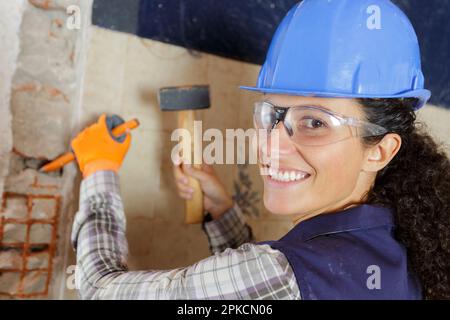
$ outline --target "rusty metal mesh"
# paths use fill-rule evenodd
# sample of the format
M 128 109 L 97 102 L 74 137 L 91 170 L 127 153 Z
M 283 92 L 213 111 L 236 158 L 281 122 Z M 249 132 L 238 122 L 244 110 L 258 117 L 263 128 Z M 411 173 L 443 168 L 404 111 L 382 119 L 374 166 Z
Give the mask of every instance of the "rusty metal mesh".
M 58 218 L 60 205 L 60 197 L 56 195 L 35 195 L 4 193 L 0 211 L 0 296 L 19 298 L 46 297 L 48 294 L 50 281 L 52 276 L 52 262 L 56 251 Z M 18 206 L 10 208 L 10 202 L 23 203 L 22 207 Z M 40 211 L 35 210 L 42 202 L 46 207 Z

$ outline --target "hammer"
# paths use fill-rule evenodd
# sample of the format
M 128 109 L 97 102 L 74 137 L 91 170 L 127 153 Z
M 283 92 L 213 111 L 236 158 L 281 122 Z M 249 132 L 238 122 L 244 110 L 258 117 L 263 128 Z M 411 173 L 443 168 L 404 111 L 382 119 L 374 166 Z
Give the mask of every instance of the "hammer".
M 158 96 L 159 103 L 162 111 L 178 111 L 178 127 L 185 129 L 190 133 L 191 141 L 182 138 L 181 142 L 182 156 L 183 161 L 190 161 L 192 153 L 188 154 L 183 150 L 194 150 L 193 146 L 194 140 L 194 118 L 195 120 L 194 110 L 205 109 L 210 107 L 209 85 L 199 85 L 197 86 L 185 86 L 160 88 Z M 186 200 L 185 211 L 185 220 L 187 224 L 201 223 L 203 220 L 203 195 L 199 181 L 189 176 L 189 184 L 194 190 L 192 199 Z M 193 164 L 193 167 L 200 168 L 200 164 Z

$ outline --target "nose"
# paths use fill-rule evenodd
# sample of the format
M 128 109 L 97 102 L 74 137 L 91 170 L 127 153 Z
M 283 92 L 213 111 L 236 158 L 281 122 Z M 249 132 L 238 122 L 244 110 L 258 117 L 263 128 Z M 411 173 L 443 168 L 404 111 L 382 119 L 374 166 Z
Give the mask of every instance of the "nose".
M 289 154 L 296 151 L 295 145 L 293 144 L 291 139 L 285 126 L 284 122 L 279 122 L 276 126 L 271 133 L 271 137 L 274 136 L 274 139 L 269 139 L 269 145 L 271 151 L 277 151 L 278 148 L 278 154 Z
M 285 127 L 283 122 L 280 122 L 271 132 L 265 143 L 260 143 L 259 145 L 260 151 L 264 159 L 269 159 L 272 161 L 277 161 L 280 157 L 292 154 L 297 152 L 297 149 L 293 143 Z

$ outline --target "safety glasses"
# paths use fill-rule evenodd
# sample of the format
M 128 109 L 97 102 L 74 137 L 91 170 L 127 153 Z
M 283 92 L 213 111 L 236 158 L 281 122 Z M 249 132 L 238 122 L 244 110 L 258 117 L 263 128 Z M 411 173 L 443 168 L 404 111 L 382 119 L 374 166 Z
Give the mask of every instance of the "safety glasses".
M 325 145 L 337 142 L 353 137 L 358 137 L 379 136 L 387 133 L 386 129 L 378 125 L 357 119 L 338 114 L 319 106 L 304 106 L 284 107 L 276 106 L 266 101 L 257 101 L 254 107 L 254 124 L 256 128 L 266 130 L 268 135 L 275 129 L 279 122 L 283 122 L 285 129 L 295 144 L 309 146 L 316 146 Z

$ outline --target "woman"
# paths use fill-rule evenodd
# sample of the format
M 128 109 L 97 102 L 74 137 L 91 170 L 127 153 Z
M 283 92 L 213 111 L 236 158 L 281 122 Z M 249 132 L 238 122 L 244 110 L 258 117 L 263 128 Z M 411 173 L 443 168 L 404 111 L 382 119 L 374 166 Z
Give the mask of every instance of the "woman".
M 255 104 L 254 115 L 255 127 L 264 130 L 269 137 L 278 132 L 278 143 L 259 147 L 270 161 L 261 165 L 264 183 L 264 206 L 273 213 L 293 216 L 294 228 L 279 241 L 252 243 L 252 233 L 241 212 L 209 166 L 199 171 L 187 165 L 175 164 L 174 169 L 180 195 L 187 200 L 193 194 L 187 183 L 187 174 L 197 178 L 205 195 L 205 207 L 208 212 L 203 226 L 215 255 L 186 268 L 161 271 L 128 271 L 126 265 L 125 221 L 118 186 L 117 170 L 128 149 L 130 136 L 114 142 L 108 132 L 114 125 L 103 116 L 98 123 L 75 139 L 72 146 L 85 178 L 81 187 L 80 210 L 75 219 L 72 237 L 77 254 L 77 282 L 82 298 L 101 299 L 415 299 L 450 298 L 450 199 L 449 158 L 415 122 L 415 111 L 426 103 L 431 93 L 424 89 L 416 34 L 405 15 L 388 0 L 354 1 L 305 0 L 290 11 L 280 25 L 274 37 L 256 87 L 247 89 L 261 91 L 264 95 Z

